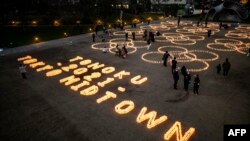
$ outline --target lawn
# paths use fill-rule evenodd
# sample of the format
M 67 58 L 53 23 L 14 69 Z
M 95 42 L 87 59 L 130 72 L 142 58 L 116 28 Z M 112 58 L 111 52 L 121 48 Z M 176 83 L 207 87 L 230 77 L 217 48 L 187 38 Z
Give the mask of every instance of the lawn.
M 37 42 L 39 42 L 51 40 L 61 38 L 68 36 L 71 36 L 81 34 L 88 32 L 90 25 L 82 25 L 78 26 L 74 25 L 60 26 L 56 26 L 44 25 L 42 26 L 6 26 L 1 28 L 1 32 L 0 45 L 1 48 L 10 48 L 24 45 L 31 44 Z M 38 39 L 38 41 L 35 40 L 36 36 Z

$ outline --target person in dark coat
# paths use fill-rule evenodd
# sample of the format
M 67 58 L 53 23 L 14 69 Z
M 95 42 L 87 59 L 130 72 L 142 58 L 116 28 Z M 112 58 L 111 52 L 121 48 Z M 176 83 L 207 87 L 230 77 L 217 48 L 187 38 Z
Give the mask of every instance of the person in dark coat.
M 95 32 L 94 34 L 93 32 L 92 37 L 93 42 L 95 42 Z
M 207 33 L 207 36 L 210 37 L 212 32 L 210 28 Z
M 185 66 L 182 66 L 181 71 L 182 75 L 185 77 L 187 74 L 187 70 Z
M 167 50 L 164 54 L 162 60 L 163 58 L 163 65 L 167 67 L 167 62 L 168 58 L 170 55 Z
M 221 68 L 221 64 L 220 63 L 216 66 L 217 72 L 217 74 L 220 74 Z
M 178 19 L 178 23 L 177 21 L 178 27 L 180 23 L 180 18 L 181 18 L 179 15 Z
M 177 64 L 176 57 L 174 57 L 174 59 L 172 61 L 172 75 L 173 73 L 176 68 Z
M 228 62 L 228 58 L 226 58 L 226 60 L 222 65 L 223 71 L 223 75 L 226 76 L 227 76 L 229 71 L 231 67 L 231 65 L 229 61 Z
M 96 25 L 95 30 L 96 36 L 98 32 L 98 29 Z
M 200 81 L 198 73 L 197 75 L 195 75 L 194 81 L 194 85 L 193 90 L 194 94 L 198 95 L 199 92 L 198 92 L 200 84 Z
M 174 89 L 177 89 L 177 85 L 179 78 L 179 74 L 178 69 L 175 69 L 173 74 L 174 84 Z
M 125 39 L 128 40 L 128 33 L 126 31 L 125 35 Z
M 188 90 L 188 88 L 191 80 L 191 76 L 189 72 L 186 73 L 188 74 L 184 76 L 184 88 L 187 92 Z
M 132 39 L 135 40 L 135 32 L 132 32 Z

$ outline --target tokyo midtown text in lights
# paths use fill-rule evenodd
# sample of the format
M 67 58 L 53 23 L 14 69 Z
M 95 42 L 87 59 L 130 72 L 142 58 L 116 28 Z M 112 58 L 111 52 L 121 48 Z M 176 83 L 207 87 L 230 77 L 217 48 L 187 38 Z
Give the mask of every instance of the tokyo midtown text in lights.
M 83 96 L 88 96 L 99 95 L 101 89 L 106 87 L 107 85 L 111 85 L 116 83 L 116 81 L 125 81 L 124 77 L 125 78 L 130 77 L 130 85 L 136 85 L 143 86 L 149 79 L 147 77 L 140 75 L 132 76 L 132 74 L 125 70 L 120 71 L 116 71 L 115 67 L 105 65 L 99 62 L 94 62 L 90 59 L 86 59 L 82 57 L 78 56 L 69 60 L 70 64 L 66 65 L 59 64 L 53 66 L 48 64 L 33 57 L 28 55 L 17 59 L 20 62 L 24 63 L 35 70 L 40 73 L 44 73 L 47 77 L 52 79 L 55 76 L 60 77 L 59 82 L 63 86 L 67 87 L 74 92 L 78 93 Z M 156 128 L 164 123 L 172 124 L 167 121 L 168 117 L 165 115 L 158 115 L 157 111 L 148 111 L 148 107 L 143 106 L 140 110 L 135 121 L 139 124 L 145 124 L 148 129 Z M 183 135 L 182 130 L 181 122 L 176 121 L 164 134 L 162 139 L 167 140 L 173 139 L 175 136 L 177 141 L 189 141 L 194 134 L 196 128 L 190 127 Z M 118 102 L 114 107 L 114 112 L 118 114 L 123 116 L 127 115 L 131 112 L 135 112 L 134 108 L 139 108 L 133 100 L 126 99 Z M 121 86 L 117 86 L 118 94 L 115 93 L 108 89 L 102 96 L 99 96 L 96 100 L 96 104 L 100 105 L 110 101 L 117 101 L 117 97 L 121 94 L 126 92 L 126 88 Z M 98 80 L 104 77 L 107 79 Z M 98 81 L 92 81 L 92 79 L 96 79 Z M 66 73 L 68 76 L 64 77 Z

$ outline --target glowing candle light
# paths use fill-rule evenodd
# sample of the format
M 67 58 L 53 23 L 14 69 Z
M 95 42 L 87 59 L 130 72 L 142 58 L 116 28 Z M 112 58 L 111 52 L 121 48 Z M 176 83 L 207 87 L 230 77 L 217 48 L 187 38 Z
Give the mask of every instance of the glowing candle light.
M 147 81 L 147 77 L 141 78 L 141 75 L 138 75 L 132 78 L 131 79 L 131 83 L 136 84 L 134 85 L 139 85 Z M 139 81 L 139 79 L 140 79 L 140 80 Z
M 123 79 L 123 76 L 127 76 L 130 75 L 130 72 L 126 72 L 125 70 L 121 71 L 113 75 L 116 79 L 118 76 L 118 79 Z
M 148 128 L 150 129 L 157 126 L 158 125 L 166 121 L 167 120 L 167 116 L 164 116 L 166 115 L 159 117 L 161 118 L 156 119 L 157 113 L 156 111 L 151 111 L 146 114 L 147 110 L 147 107 L 143 107 L 138 115 L 136 120 L 138 124 L 139 123 L 140 123 L 146 120 L 148 120 L 147 127 Z
M 39 66 L 44 66 L 46 64 L 42 61 L 41 61 L 28 65 L 32 68 L 35 68 Z
M 123 92 L 125 92 L 126 89 L 123 87 L 118 87 L 118 91 Z
M 75 69 L 79 66 L 76 64 L 71 64 L 68 66 L 61 67 L 62 70 L 66 72 L 69 72 L 69 70 Z
M 16 60 L 21 61 L 29 59 L 32 59 L 32 57 L 28 55 L 27 56 L 18 58 L 18 59 Z
M 23 64 L 29 65 L 28 64 L 36 63 L 38 60 L 34 58 L 32 59 L 25 60 L 24 59 Z
M 46 76 L 49 77 L 55 76 L 61 74 L 62 72 L 62 70 L 60 69 L 55 69 L 57 70 L 53 70 L 46 73 Z
M 57 66 L 62 66 L 62 63 L 58 62 L 57 61 Z
M 95 95 L 99 90 L 98 86 L 94 85 L 91 86 L 81 91 L 80 92 L 81 95 L 88 96 Z
M 98 82 L 97 85 L 101 87 L 103 87 L 108 84 L 112 82 L 113 80 L 114 82 L 114 78 L 107 78 L 106 80 L 102 82 Z
M 53 69 L 53 66 L 49 65 L 46 65 L 46 66 L 36 69 L 37 72 L 40 72 L 45 70 L 49 70 Z
M 101 64 L 98 62 L 91 64 L 86 67 L 88 68 L 92 68 L 94 70 L 101 68 L 105 66 L 104 64 Z
M 179 141 L 188 141 L 193 134 L 194 134 L 195 130 L 195 128 L 190 127 L 192 128 L 188 128 L 190 129 L 186 132 L 185 133 L 183 137 L 181 126 L 181 123 L 177 121 L 176 121 L 172 127 L 164 134 L 164 139 L 168 141 L 175 133 L 176 135 L 176 140 Z
M 76 56 L 76 57 L 69 60 L 69 62 L 74 62 L 80 60 L 84 59 L 83 58 L 79 56 Z
M 113 93 L 109 91 L 106 91 L 106 94 L 102 97 L 97 99 L 96 102 L 99 104 L 111 98 L 115 99 L 116 98 L 116 94 Z
M 134 102 L 129 100 L 125 100 L 121 102 L 115 106 L 115 111 L 119 114 L 126 114 L 132 111 L 135 107 Z
M 85 86 L 87 86 L 91 84 L 89 82 L 84 80 L 84 82 L 83 80 L 80 84 L 74 85 L 73 84 L 70 88 L 75 91 L 77 91 L 81 88 Z
M 77 68 L 79 69 L 75 69 L 73 72 L 74 75 L 81 75 L 87 72 L 89 70 L 86 68 Z
M 115 68 L 113 67 L 106 67 L 104 68 L 100 71 L 104 74 L 108 74 L 111 73 L 115 71 Z
M 81 60 L 80 65 L 87 65 L 91 63 L 93 61 L 89 59 L 87 59 L 82 61 Z
M 70 75 L 72 76 L 69 76 L 59 80 L 60 83 L 63 83 L 67 86 L 80 81 L 80 78 L 76 78 L 74 75 Z

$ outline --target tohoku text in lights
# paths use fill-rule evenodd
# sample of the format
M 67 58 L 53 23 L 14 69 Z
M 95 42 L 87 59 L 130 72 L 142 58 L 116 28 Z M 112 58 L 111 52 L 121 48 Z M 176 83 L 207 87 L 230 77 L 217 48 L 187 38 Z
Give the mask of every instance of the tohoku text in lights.
M 26 56 L 17 59 L 18 61 L 26 64 L 38 72 L 44 73 L 49 79 L 55 76 L 60 77 L 59 82 L 65 86 L 70 88 L 72 91 L 77 92 L 81 95 L 85 96 L 89 96 L 98 95 L 99 90 L 109 85 L 113 84 L 117 81 L 122 80 L 127 77 L 130 77 L 131 74 L 130 72 L 124 70 L 116 72 L 115 67 L 105 65 L 98 62 L 93 62 L 89 59 L 84 59 L 83 57 L 77 56 L 68 61 L 73 64 L 66 65 L 58 64 L 54 66 L 46 64 L 42 61 L 38 61 L 38 59 L 30 56 Z M 157 111 L 148 111 L 146 106 L 143 106 L 137 116 L 136 122 L 140 124 L 147 122 L 147 128 L 150 129 L 155 128 L 167 121 L 167 115 L 157 115 Z M 164 135 L 164 140 L 168 140 L 176 134 L 176 141 L 188 141 L 196 130 L 192 127 L 182 135 L 181 123 L 178 121 L 176 121 L 171 128 L 166 131 Z M 114 112 L 121 115 L 125 115 L 131 112 L 135 111 L 136 105 L 132 100 L 123 100 L 114 106 Z M 103 104 L 111 100 L 115 100 L 120 94 L 125 92 L 126 88 L 119 86 L 117 89 L 119 93 L 117 94 L 108 90 L 104 95 L 100 96 L 96 99 L 96 104 Z M 135 85 L 142 85 L 148 81 L 148 78 L 140 75 L 137 75 L 130 78 L 130 84 Z M 65 73 L 72 73 L 65 77 Z M 106 76 L 106 79 L 98 80 Z M 92 79 L 97 79 L 97 81 L 92 81 Z

